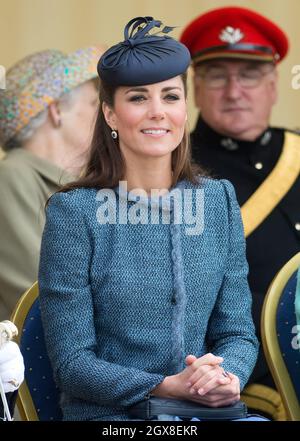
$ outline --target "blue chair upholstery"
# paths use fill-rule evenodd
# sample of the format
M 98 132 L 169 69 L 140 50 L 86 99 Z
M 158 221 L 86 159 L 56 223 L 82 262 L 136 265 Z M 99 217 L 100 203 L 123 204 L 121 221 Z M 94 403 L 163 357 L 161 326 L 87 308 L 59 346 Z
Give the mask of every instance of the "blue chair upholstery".
M 18 342 L 24 358 L 25 368 L 25 380 L 19 390 L 19 396 L 17 404 L 22 418 L 26 420 L 38 420 L 43 421 L 62 420 L 62 413 L 59 404 L 59 397 L 58 390 L 53 379 L 52 369 L 50 363 L 46 350 L 40 312 L 37 282 L 21 297 L 11 319 L 15 323 L 19 330 Z
M 281 269 L 272 282 L 265 300 L 262 316 L 262 341 L 267 360 L 275 382 L 280 393 L 287 413 L 288 419 L 293 420 L 300 420 L 300 340 L 297 334 L 297 323 L 295 305 L 295 300 L 300 278 L 300 252 Z

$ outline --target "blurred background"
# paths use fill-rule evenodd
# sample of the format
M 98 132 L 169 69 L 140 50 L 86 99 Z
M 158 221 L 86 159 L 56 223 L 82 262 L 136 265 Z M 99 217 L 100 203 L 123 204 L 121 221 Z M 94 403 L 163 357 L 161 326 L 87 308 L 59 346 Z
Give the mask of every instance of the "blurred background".
M 123 40 L 123 27 L 132 17 L 150 15 L 162 20 L 166 25 L 179 26 L 172 34 L 178 38 L 184 26 L 199 14 L 217 7 L 234 5 L 248 7 L 261 13 L 273 20 L 287 32 L 290 40 L 290 51 L 287 57 L 280 66 L 279 101 L 273 113 L 272 124 L 292 128 L 300 128 L 300 90 L 292 89 L 292 66 L 300 64 L 300 0 L 253 0 L 249 1 L 237 0 L 121 0 L 0 0 L 0 64 L 7 70 L 10 66 L 21 58 L 33 52 L 49 48 L 54 48 L 69 52 L 78 48 L 100 43 L 110 45 Z M 190 96 L 189 105 L 190 123 L 191 129 L 195 123 L 196 113 L 192 97 Z

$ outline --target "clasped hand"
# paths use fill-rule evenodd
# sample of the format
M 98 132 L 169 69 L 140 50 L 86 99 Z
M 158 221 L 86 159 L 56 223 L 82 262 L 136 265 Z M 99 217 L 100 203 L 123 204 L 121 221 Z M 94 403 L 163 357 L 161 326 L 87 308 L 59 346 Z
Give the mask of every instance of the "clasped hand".
M 223 368 L 219 365 L 223 362 L 223 358 L 215 356 L 209 353 L 197 359 L 194 355 L 190 355 L 186 357 L 186 362 L 187 366 L 179 375 L 185 383 L 189 397 L 186 398 L 214 408 L 233 404 L 240 399 L 240 386 L 238 377 L 230 372 L 225 372 Z
M 155 395 L 173 398 L 193 401 L 211 407 L 218 407 L 230 405 L 234 403 L 240 399 L 240 386 L 238 377 L 232 373 L 226 372 L 220 365 L 223 361 L 223 357 L 218 357 L 210 353 L 198 358 L 193 355 L 188 355 L 185 360 L 186 364 L 186 368 L 176 375 L 166 377 L 162 383 L 153 391 Z

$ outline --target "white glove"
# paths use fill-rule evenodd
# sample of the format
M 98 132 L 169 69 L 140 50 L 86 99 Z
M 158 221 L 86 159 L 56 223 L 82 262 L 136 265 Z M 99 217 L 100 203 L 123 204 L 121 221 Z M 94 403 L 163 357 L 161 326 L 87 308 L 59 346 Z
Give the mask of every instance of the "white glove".
M 13 339 L 14 337 L 18 335 L 18 330 L 14 323 L 10 321 L 6 320 L 0 322 L 0 349 L 4 343 Z
M 24 364 L 23 357 L 20 350 L 18 345 L 14 342 L 10 341 L 4 344 L 0 349 L 0 376 L 3 386 L 5 393 L 10 392 L 17 390 L 24 379 Z

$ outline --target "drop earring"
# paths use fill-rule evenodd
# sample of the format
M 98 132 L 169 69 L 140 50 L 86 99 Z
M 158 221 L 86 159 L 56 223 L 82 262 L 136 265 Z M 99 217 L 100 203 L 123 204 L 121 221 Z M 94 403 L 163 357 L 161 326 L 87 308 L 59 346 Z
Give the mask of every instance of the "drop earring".
M 116 130 L 112 130 L 111 132 L 111 136 L 113 139 L 117 139 L 118 135 L 117 131 Z

